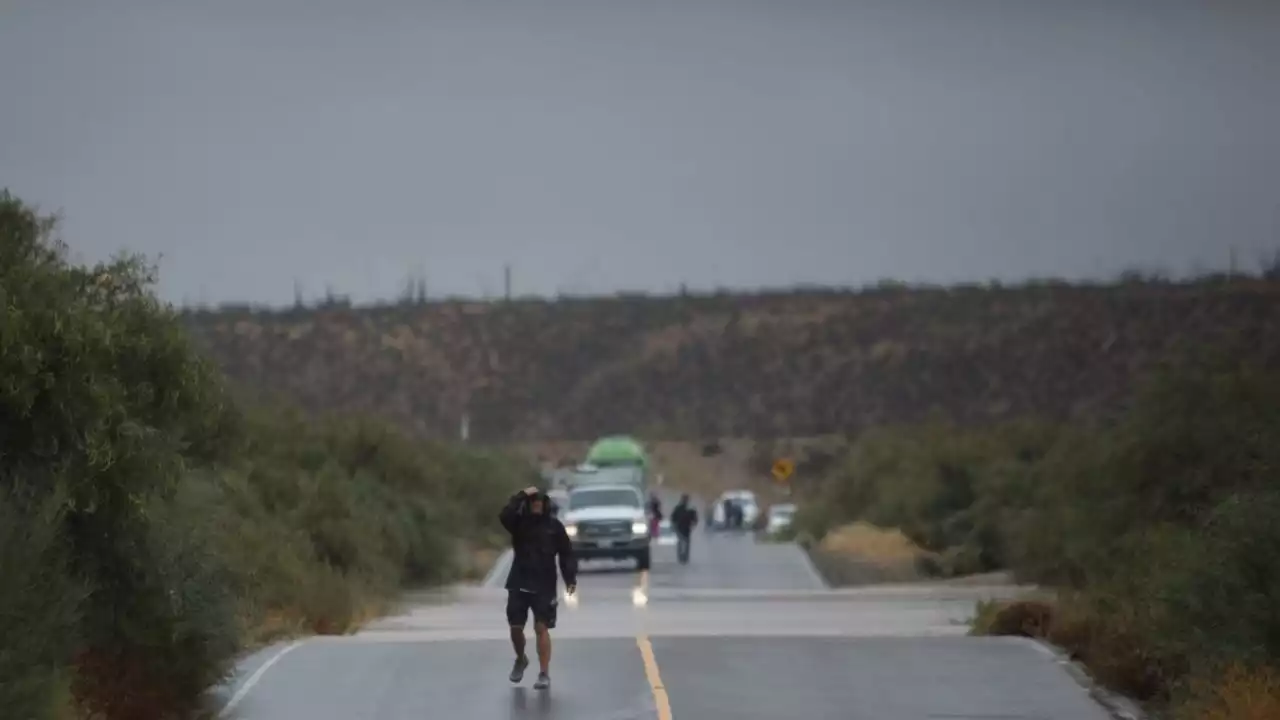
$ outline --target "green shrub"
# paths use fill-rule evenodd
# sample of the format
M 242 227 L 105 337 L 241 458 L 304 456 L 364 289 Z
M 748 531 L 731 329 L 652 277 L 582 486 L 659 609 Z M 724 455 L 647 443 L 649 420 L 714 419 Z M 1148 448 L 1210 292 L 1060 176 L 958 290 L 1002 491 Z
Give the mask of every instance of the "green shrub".
M 201 501 L 205 495 L 195 483 L 183 482 L 171 498 L 152 498 L 145 512 L 149 520 L 146 536 L 139 541 L 134 554 L 129 555 L 128 580 L 117 580 L 112 597 L 128 597 L 128 604 L 115 607 L 115 629 L 93 628 L 81 650 L 75 689 L 83 709 L 109 718 L 186 717 L 205 706 L 204 691 L 226 677 L 241 646 L 231 579 L 218 553 Z
M 1229 356 L 1196 354 L 1166 367 L 1143 386 L 1131 410 L 1110 426 L 1080 429 L 1065 436 L 1036 471 L 1034 502 L 1014 525 L 1011 536 L 1024 550 L 1016 565 L 1028 579 L 1080 587 L 1128 572 L 1130 565 L 1114 552 L 1116 546 L 1139 546 L 1144 532 L 1163 526 L 1197 529 L 1204 525 L 1222 501 L 1238 493 L 1252 493 L 1273 484 L 1280 461 L 1280 377 L 1273 371 L 1241 365 Z
M 8 717 L 53 720 L 62 717 L 68 704 L 69 661 L 76 642 L 80 603 L 85 596 L 84 588 L 72 580 L 67 570 L 67 549 L 58 531 L 59 516 L 56 502 L 37 508 L 19 508 L 5 489 L 0 488 L 0 592 L 0 704 Z
M 378 420 L 312 417 L 295 408 L 235 406 L 218 372 L 193 349 L 175 315 L 149 292 L 154 273 L 138 258 L 125 257 L 87 269 L 69 264 L 52 222 L 4 192 L 0 197 L 0 578 L 0 706 L 17 717 L 64 719 L 73 710 L 107 720 L 182 718 L 202 708 L 205 690 L 225 676 L 237 654 L 249 645 L 300 632 L 345 633 L 380 611 L 406 585 L 448 581 L 464 569 L 467 550 L 496 544 L 493 514 L 513 487 L 529 484 L 533 469 L 501 453 L 417 440 Z
M 1280 619 L 1274 607 L 1280 584 L 1280 371 L 1240 362 L 1229 341 L 1218 348 L 1185 352 L 1164 364 L 1140 386 L 1127 410 L 1114 417 L 1057 428 L 1027 422 L 968 429 L 937 422 L 915 427 L 876 429 L 860 436 L 829 475 L 803 497 L 796 527 L 820 539 L 831 529 L 856 519 L 900 529 L 930 553 L 941 574 L 954 575 L 1011 567 L 1019 578 L 1062 589 L 1058 604 L 1020 602 L 979 608 L 975 631 L 1045 637 L 1087 664 L 1102 682 L 1138 698 L 1159 703 L 1204 697 L 1203 684 L 1245 687 L 1280 666 Z
M 1140 698 L 1160 702 L 1199 697 L 1193 688 L 1242 668 L 1280 668 L 1280 622 L 1274 610 L 1274 598 L 1280 595 L 1280 500 L 1280 373 L 1241 365 L 1227 356 L 1193 355 L 1159 372 L 1141 391 L 1130 411 L 1109 426 L 1082 429 L 1065 436 L 1037 470 L 1036 497 L 1007 531 L 1022 549 L 1015 560 L 1021 576 L 1076 589 L 1067 605 L 1072 621 L 1056 620 L 1051 638 L 1074 651 L 1105 683 Z
M 947 423 L 937 422 L 918 427 L 882 428 L 862 434 L 815 492 L 802 496 L 795 527 L 820 539 L 833 528 L 861 519 L 878 526 L 899 528 L 914 542 L 937 556 L 938 571 L 945 575 L 983 572 L 1006 567 L 1009 559 L 1007 528 L 1020 508 L 1032 502 L 1031 482 L 1036 463 L 1053 441 L 1055 428 L 1037 423 L 1016 423 L 994 429 L 966 429 Z
M 1280 489 L 1232 496 L 1219 503 L 1202 529 L 1181 529 L 1148 555 L 1155 570 L 1149 573 L 1149 585 L 1141 590 L 1159 610 L 1152 640 L 1163 654 L 1189 675 L 1211 676 L 1230 666 L 1280 667 L 1280 620 L 1274 603 L 1280 593 Z
M 236 414 L 212 366 L 195 353 L 175 315 L 147 290 L 154 276 L 140 259 L 125 257 L 89 268 L 74 267 L 65 260 L 65 248 L 53 238 L 54 223 L 5 193 L 0 193 L 0 378 L 0 480 L 21 515 L 31 517 L 35 509 L 57 504 L 48 542 L 65 550 L 65 563 L 48 566 L 86 582 L 91 601 L 79 603 L 75 691 L 88 709 L 106 709 L 124 718 L 114 707 L 135 689 L 145 687 L 149 713 L 179 712 L 183 708 L 172 696 L 187 694 L 219 675 L 235 647 L 208 642 L 221 628 L 197 626 L 206 619 L 180 603 L 183 599 L 214 591 L 218 578 L 204 577 L 190 558 L 171 554 L 195 549 L 156 536 L 164 527 L 156 513 L 172 498 L 189 465 L 218 460 L 235 441 Z M 72 659 L 64 647 L 58 649 L 64 663 Z
M 459 548 L 482 548 L 496 544 L 492 519 L 495 509 L 532 469 L 510 457 L 481 450 L 413 440 L 391 425 L 367 419 L 308 418 L 295 408 L 256 408 L 249 413 L 248 430 L 252 439 L 235 463 L 204 481 L 223 540 L 220 553 L 232 574 L 237 596 L 241 599 L 238 615 L 250 641 L 261 642 L 299 631 L 346 633 L 383 608 L 401 588 L 447 581 L 470 569 L 460 562 Z

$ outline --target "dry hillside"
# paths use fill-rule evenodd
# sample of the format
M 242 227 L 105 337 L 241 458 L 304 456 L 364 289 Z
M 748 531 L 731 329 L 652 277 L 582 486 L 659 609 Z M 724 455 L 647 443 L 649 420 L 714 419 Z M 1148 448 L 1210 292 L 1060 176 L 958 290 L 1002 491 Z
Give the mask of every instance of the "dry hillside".
M 197 339 L 234 379 L 253 392 L 280 392 L 315 410 L 376 412 L 421 432 L 453 435 L 467 413 L 473 439 L 488 441 L 582 440 L 621 430 L 652 438 L 695 440 L 716 437 L 804 437 L 853 431 L 871 424 L 918 420 L 939 411 L 967 424 L 1028 414 L 1061 418 L 1112 407 L 1127 396 L 1135 378 L 1178 344 L 1229 346 L 1280 363 L 1280 283 L 1249 279 L 1178 284 L 1140 281 L 1099 287 L 1044 283 L 1005 288 L 984 286 L 936 289 L 882 288 L 859 291 L 816 291 L 664 297 L 626 296 L 591 299 L 410 302 L 368 308 L 328 307 L 267 311 L 233 307 L 186 314 Z

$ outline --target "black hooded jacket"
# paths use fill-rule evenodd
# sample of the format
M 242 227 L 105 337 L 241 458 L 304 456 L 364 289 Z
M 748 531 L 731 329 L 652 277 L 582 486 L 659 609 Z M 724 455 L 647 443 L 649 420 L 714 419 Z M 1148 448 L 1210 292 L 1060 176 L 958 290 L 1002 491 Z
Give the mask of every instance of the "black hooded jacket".
M 552 502 L 544 493 L 537 496 L 543 501 L 544 512 L 536 515 L 529 511 L 530 496 L 522 491 L 511 497 L 499 516 L 502 525 L 511 535 L 513 558 L 505 586 L 509 590 L 528 590 L 540 594 L 554 595 L 556 591 L 557 565 L 566 585 L 575 585 L 577 566 L 571 543 L 561 521 L 551 514 Z
M 692 529 L 698 522 L 698 514 L 696 510 L 685 501 L 681 500 L 673 509 L 671 515 L 671 522 L 674 529 L 680 535 L 687 536 L 691 533 Z

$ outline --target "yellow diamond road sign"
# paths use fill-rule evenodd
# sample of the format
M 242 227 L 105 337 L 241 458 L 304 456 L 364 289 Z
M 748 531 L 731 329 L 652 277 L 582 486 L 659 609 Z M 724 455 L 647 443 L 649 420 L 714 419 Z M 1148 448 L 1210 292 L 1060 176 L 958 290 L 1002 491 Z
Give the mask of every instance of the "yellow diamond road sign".
M 794 463 L 789 459 L 784 458 L 776 461 L 772 468 L 773 475 L 778 482 L 783 482 L 789 478 L 794 471 Z

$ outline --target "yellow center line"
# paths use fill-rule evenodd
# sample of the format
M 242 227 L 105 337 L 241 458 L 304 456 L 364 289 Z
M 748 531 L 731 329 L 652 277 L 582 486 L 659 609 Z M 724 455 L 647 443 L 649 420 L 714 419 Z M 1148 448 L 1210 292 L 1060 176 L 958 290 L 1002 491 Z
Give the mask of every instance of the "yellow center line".
M 647 680 L 651 688 L 657 711 L 657 720 L 672 720 L 672 716 L 668 694 L 662 681 L 655 655 L 649 638 L 645 634 L 636 635 L 636 642 L 641 654 Z M 649 580 L 649 571 L 645 570 L 640 573 L 638 590 L 647 595 Z
M 653 650 L 649 638 L 644 635 L 637 635 L 636 641 L 641 653 L 647 679 L 651 687 L 656 706 L 658 720 L 672 720 L 672 716 L 668 694 L 663 684 Z

